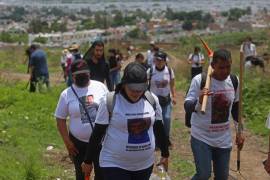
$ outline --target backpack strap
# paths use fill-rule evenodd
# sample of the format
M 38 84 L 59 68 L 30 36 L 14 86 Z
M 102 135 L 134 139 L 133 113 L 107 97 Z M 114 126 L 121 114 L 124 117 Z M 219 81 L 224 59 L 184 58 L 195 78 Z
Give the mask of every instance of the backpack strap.
M 170 82 L 172 79 L 172 70 L 168 65 L 167 67 L 169 72 Z
M 156 102 L 153 96 L 150 91 L 146 90 L 148 91 L 145 91 L 144 96 L 147 101 L 151 104 L 155 111 L 156 109 Z
M 236 75 L 232 74 L 230 74 L 230 78 L 232 82 L 235 92 L 236 92 L 236 91 L 238 87 L 238 79 Z M 200 89 L 203 89 L 205 85 L 206 81 L 206 75 L 203 71 L 203 73 L 201 73 L 201 80 Z
M 109 92 L 106 97 L 107 107 L 107 108 L 109 115 L 109 122 L 110 122 L 112 115 L 115 104 L 115 98 L 116 100 L 115 91 L 111 91 L 113 92 Z M 148 91 L 145 91 L 144 96 L 147 101 L 151 104 L 155 111 L 156 109 L 156 102 L 153 96 L 150 91 L 146 90 Z
M 236 93 L 238 86 L 238 79 L 236 75 L 232 74 L 230 74 L 230 77 L 235 91 Z
M 201 80 L 200 89 L 202 90 L 204 88 L 206 81 L 206 73 L 202 72 L 201 75 Z
M 109 122 L 110 122 L 112 115 L 115 104 L 115 96 L 116 98 L 115 93 L 115 91 L 111 91 L 113 92 L 109 92 L 106 97 L 107 107 L 109 115 Z
M 91 126 L 92 131 L 94 128 L 93 124 L 92 123 L 91 118 L 89 114 L 85 105 L 85 103 L 83 103 L 81 99 L 79 97 L 72 85 L 70 86 L 73 92 L 77 98 L 77 99 L 82 106 L 85 112 Z
M 148 88 L 150 91 L 151 84 L 151 80 L 153 73 L 153 66 L 151 66 L 149 72 L 149 77 L 148 81 L 149 83 Z

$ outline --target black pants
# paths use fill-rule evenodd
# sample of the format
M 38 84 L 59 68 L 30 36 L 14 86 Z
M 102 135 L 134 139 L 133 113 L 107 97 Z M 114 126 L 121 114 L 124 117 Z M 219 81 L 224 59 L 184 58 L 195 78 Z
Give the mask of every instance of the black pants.
M 104 180 L 149 180 L 153 169 L 153 165 L 148 168 L 142 170 L 136 171 L 130 171 L 123 169 L 115 167 L 103 167 L 101 168 L 103 172 L 104 176 Z
M 193 80 L 193 76 L 194 77 L 199 74 L 202 73 L 202 67 L 192 67 L 191 72 L 191 76 Z
M 46 87 L 49 88 L 49 78 L 45 76 L 43 76 L 37 77 L 37 76 L 33 74 L 31 79 L 30 80 L 30 87 L 29 91 L 32 92 L 36 92 L 37 84 L 38 83 L 46 84 Z
M 76 138 L 71 134 L 69 134 L 71 141 L 72 141 L 79 152 L 76 156 L 73 157 L 73 162 L 75 167 L 76 175 L 76 180 L 84 180 L 85 178 L 85 176 L 83 172 L 82 173 L 81 165 L 84 160 L 85 156 L 85 155 L 87 148 L 88 143 L 84 142 L 81 141 Z M 103 180 L 103 177 L 102 172 L 99 166 L 99 153 L 98 155 L 94 160 L 94 166 L 95 180 Z M 100 149 L 101 151 L 101 147 L 100 145 Z

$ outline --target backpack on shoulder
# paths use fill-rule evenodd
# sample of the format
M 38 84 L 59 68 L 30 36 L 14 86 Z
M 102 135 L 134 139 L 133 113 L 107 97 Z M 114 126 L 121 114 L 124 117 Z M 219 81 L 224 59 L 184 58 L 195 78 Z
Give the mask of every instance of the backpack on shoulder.
M 238 80 L 236 75 L 232 74 L 230 74 L 230 78 L 232 82 L 234 89 L 235 93 L 236 93 L 238 86 Z M 191 128 L 191 118 L 193 111 L 192 113 L 188 112 L 185 112 L 185 126 Z M 202 77 L 201 80 L 200 89 L 202 90 L 204 88 L 206 81 L 206 75 L 205 73 L 201 73 Z
M 115 104 L 116 97 L 115 92 L 116 91 L 111 91 L 113 92 L 109 92 L 106 97 L 107 107 L 109 114 L 109 122 L 112 116 L 113 111 Z M 155 111 L 156 109 L 156 102 L 153 96 L 150 91 L 145 91 L 143 99 L 144 97 L 152 106 Z

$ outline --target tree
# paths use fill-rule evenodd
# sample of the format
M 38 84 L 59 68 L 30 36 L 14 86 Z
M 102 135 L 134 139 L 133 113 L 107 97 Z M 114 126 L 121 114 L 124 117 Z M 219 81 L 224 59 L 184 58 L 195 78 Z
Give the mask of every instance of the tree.
M 42 44 L 46 44 L 48 40 L 46 37 L 38 37 L 34 39 L 33 42 L 41 43 Z
M 115 14 L 115 16 L 112 23 L 112 27 L 114 27 L 121 26 L 125 24 L 123 16 L 121 12 L 122 11 L 116 11 Z
M 135 28 L 135 29 L 127 33 L 127 36 L 134 39 L 143 39 L 147 38 L 147 37 L 146 33 L 140 30 L 139 28 Z
M 183 29 L 187 31 L 189 31 L 193 29 L 193 26 L 191 21 L 187 20 L 185 21 L 184 22 L 182 26 Z

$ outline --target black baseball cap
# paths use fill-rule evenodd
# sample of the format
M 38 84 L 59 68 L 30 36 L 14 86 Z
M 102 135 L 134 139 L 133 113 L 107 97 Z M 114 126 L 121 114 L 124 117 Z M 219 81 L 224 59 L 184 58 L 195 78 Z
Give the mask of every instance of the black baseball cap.
M 166 61 L 167 57 L 167 54 L 166 53 L 162 51 L 159 51 L 155 53 L 154 56 L 156 60 L 162 60 Z
M 82 59 L 78 60 L 76 60 L 72 62 L 71 67 L 71 71 L 72 75 L 80 74 L 85 73 L 90 73 L 89 67 L 88 66 L 86 62 L 87 61 L 85 61 Z
M 127 85 L 129 89 L 137 91 L 143 91 L 147 90 L 148 86 L 147 79 L 147 75 L 145 67 L 139 63 L 135 62 L 132 62 L 128 64 L 124 70 L 124 72 L 123 76 L 121 80 L 121 84 L 125 84 Z

